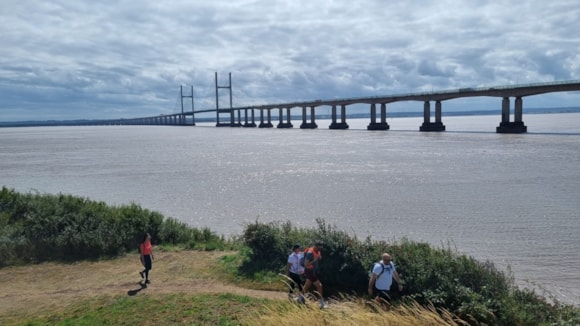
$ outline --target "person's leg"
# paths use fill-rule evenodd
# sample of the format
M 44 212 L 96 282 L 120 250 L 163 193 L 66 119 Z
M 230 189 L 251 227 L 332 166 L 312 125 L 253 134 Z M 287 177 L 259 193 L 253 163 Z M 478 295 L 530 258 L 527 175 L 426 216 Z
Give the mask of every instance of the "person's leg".
M 297 282 L 299 293 L 303 292 L 304 281 L 300 275 L 298 275 Z
M 145 283 L 150 283 L 149 278 L 149 271 L 150 271 L 152 267 L 152 263 L 150 255 L 146 255 L 145 258 L 145 273 L 144 271 L 145 277 Z
M 318 292 L 320 305 L 321 308 L 325 308 L 326 306 L 326 304 L 323 297 L 323 286 L 319 279 L 314 284 L 316 287 Z
M 292 293 L 294 293 L 295 288 L 299 287 L 298 288 L 299 291 L 300 289 L 300 282 L 301 282 L 300 278 L 298 274 L 290 273 L 291 285 L 289 292 Z
M 323 287 L 321 282 L 319 281 L 321 280 L 317 280 L 314 284 L 315 285 L 318 292 L 319 297 L 322 298 L 323 296 Z
M 145 259 L 144 256 L 141 256 L 140 259 L 141 263 L 144 268 L 143 270 L 139 272 L 139 274 L 143 280 L 144 276 L 144 272 L 146 271 Z
M 310 287 L 313 283 L 317 281 L 316 275 L 315 275 L 313 270 L 311 269 L 306 269 L 304 274 L 306 278 L 306 279 L 305 283 L 303 287 L 303 292 L 305 296 L 306 294 L 310 288 Z
M 375 299 L 375 301 L 381 305 L 384 309 L 389 309 L 390 305 L 390 301 L 391 299 L 387 291 L 379 290 L 377 290 L 377 295 Z
M 303 294 L 304 292 L 304 283 L 302 279 L 302 278 L 299 277 L 298 281 L 298 302 L 301 303 L 305 303 L 305 298 Z
M 303 287 L 303 292 L 305 295 L 308 291 L 312 283 L 310 280 L 311 279 L 306 279 L 305 283 Z

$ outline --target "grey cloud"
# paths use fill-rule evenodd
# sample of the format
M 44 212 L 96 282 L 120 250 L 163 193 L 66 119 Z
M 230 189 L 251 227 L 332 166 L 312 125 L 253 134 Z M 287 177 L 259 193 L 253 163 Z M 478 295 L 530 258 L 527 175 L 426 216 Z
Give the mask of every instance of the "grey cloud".
M 449 67 L 443 67 L 439 64 L 431 60 L 425 59 L 427 60 L 422 60 L 419 64 L 417 68 L 418 73 L 424 76 L 443 77 L 450 77 L 454 74 L 453 68 Z
M 110 1 L 88 2 L 65 0 L 46 2 L 23 0 L 4 3 L 0 18 L 0 103 L 0 120 L 29 116 L 36 118 L 71 117 L 127 117 L 163 113 L 174 109 L 180 85 L 194 85 L 198 106 L 215 107 L 214 71 L 222 78 L 232 71 L 235 103 L 241 105 L 321 98 L 349 97 L 522 82 L 536 82 L 580 78 L 578 50 L 580 22 L 576 2 L 563 0 L 547 2 L 536 0 L 519 3 L 503 0 L 488 3 L 449 0 L 406 3 L 400 2 L 368 1 L 345 3 L 328 0 L 312 2 L 280 1 L 140 1 Z M 567 101 L 578 102 L 578 93 L 565 96 Z

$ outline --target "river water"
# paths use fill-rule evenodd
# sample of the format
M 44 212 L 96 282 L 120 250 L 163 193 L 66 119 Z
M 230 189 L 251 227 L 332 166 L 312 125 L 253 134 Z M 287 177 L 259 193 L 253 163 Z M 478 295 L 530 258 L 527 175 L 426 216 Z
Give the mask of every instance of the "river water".
M 449 246 L 478 259 L 491 261 L 501 270 L 511 270 L 521 286 L 545 289 L 562 302 L 580 304 L 580 113 L 523 115 L 529 133 L 509 135 L 494 133 L 501 117 L 495 116 L 443 117 L 448 132 L 438 133 L 417 132 L 422 118 L 389 118 L 390 131 L 365 131 L 368 120 L 351 120 L 351 130 L 328 130 L 329 121 L 318 121 L 318 130 L 196 127 L 157 126 L 33 127 L 29 128 L 0 128 L 0 184 L 23 192 L 60 193 L 72 194 L 117 205 L 133 202 L 198 227 L 207 227 L 226 236 L 240 234 L 246 223 L 291 220 L 296 226 L 311 227 L 320 218 L 360 238 L 369 236 L 377 240 L 395 241 L 402 238 L 428 242 L 436 246 Z

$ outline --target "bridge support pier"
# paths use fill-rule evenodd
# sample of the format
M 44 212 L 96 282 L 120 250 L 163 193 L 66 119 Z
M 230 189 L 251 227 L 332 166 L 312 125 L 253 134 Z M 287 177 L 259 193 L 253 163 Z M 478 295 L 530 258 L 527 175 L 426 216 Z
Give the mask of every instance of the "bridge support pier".
M 523 101 L 521 97 L 516 97 L 515 102 L 514 118 L 514 122 L 510 122 L 510 102 L 509 97 L 504 97 L 502 100 L 502 120 L 500 124 L 496 129 L 496 133 L 527 133 L 527 126 L 524 125 L 523 118 Z
M 342 104 L 344 105 L 341 105 L 341 121 L 339 124 L 337 121 L 337 112 L 336 105 L 332 105 L 332 122 L 330 126 L 329 125 L 329 129 L 348 129 L 349 127 L 347 123 L 346 122 L 346 105 Z
M 290 108 L 286 108 L 286 121 L 284 121 L 284 119 L 283 108 L 280 108 L 279 111 L 279 123 L 277 126 L 277 128 L 293 128 L 293 126 L 291 122 L 291 115 Z
M 310 122 L 307 122 L 307 112 L 306 107 L 302 107 L 302 119 L 303 121 L 300 127 L 300 129 L 314 129 L 318 128 L 317 124 L 315 122 L 315 107 L 313 106 L 311 107 L 311 111 L 310 118 L 311 118 Z
M 248 120 L 248 109 L 245 109 L 245 121 L 243 127 L 245 128 L 256 127 L 254 112 L 254 109 L 250 109 L 251 111 L 251 118 L 252 119 Z
M 270 109 L 266 109 L 267 111 L 267 122 L 264 122 L 264 109 L 260 109 L 260 123 L 258 127 L 259 128 L 273 128 L 273 124 L 271 122 L 271 114 Z
M 367 130 L 389 130 L 390 127 L 386 121 L 387 110 L 386 107 L 386 103 L 381 103 L 381 115 L 380 122 L 376 122 L 376 104 L 372 102 L 370 109 L 371 120 L 369 125 L 367 126 Z
M 442 113 L 441 101 L 436 101 L 435 114 L 435 122 L 431 122 L 430 113 L 431 115 L 430 105 L 430 101 L 424 101 L 424 121 L 419 130 L 421 131 L 425 131 L 429 132 L 434 131 L 438 132 L 441 131 L 445 131 L 445 127 L 442 123 L 441 117 Z
M 242 127 L 241 118 L 241 110 L 236 110 L 237 112 L 237 120 L 235 114 L 235 113 L 232 109 L 231 112 L 230 122 L 229 126 L 232 127 Z

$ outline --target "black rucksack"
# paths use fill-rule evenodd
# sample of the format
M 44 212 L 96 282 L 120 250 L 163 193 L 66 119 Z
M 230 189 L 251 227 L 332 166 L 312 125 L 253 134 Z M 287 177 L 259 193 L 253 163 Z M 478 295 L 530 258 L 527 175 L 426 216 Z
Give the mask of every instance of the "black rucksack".
M 374 267 L 376 264 L 380 264 L 382 266 L 382 270 L 381 273 L 378 274 L 376 279 L 378 279 L 385 271 L 386 270 L 390 268 L 392 266 L 388 265 L 389 266 L 385 265 L 382 261 L 378 261 L 380 262 L 373 263 L 370 269 L 369 274 L 369 278 L 371 277 L 373 273 Z
M 306 248 L 308 249 L 304 250 L 303 255 L 301 257 L 299 262 L 300 266 L 305 267 L 305 257 L 308 252 L 311 248 Z

